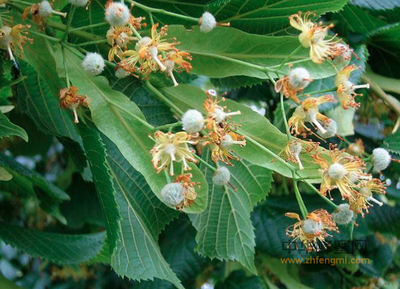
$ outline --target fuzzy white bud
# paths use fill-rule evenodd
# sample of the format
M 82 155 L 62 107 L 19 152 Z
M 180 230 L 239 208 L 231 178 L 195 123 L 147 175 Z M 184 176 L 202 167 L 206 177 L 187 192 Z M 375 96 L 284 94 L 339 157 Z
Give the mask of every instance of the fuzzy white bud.
M 346 169 L 342 165 L 338 163 L 334 163 L 329 167 L 328 172 L 329 177 L 334 180 L 340 180 L 344 178 L 347 173 Z
M 84 7 L 87 6 L 88 2 L 88 0 L 69 0 L 67 1 L 73 5 L 80 7 Z
M 340 43 L 336 43 L 333 48 L 339 52 L 339 54 L 334 60 L 340 63 L 342 63 L 350 60 L 352 55 L 352 49 L 347 45 Z
M 186 111 L 181 120 L 183 127 L 187 133 L 192 134 L 200 132 L 203 129 L 204 125 L 204 118 L 202 114 L 197 110 L 193 109 L 189 109 L 191 110 Z
M 354 214 L 354 213 L 350 208 L 349 204 L 343 204 L 339 205 L 337 210 L 332 214 L 332 220 L 336 222 L 337 224 L 344 225 L 348 224 L 353 220 Z
M 129 8 L 124 3 L 118 2 L 113 2 L 106 10 L 105 17 L 106 21 L 112 26 L 119 27 L 123 26 L 127 24 L 131 16 Z
M 215 18 L 212 14 L 208 12 L 204 12 L 201 18 L 200 23 L 200 31 L 207 33 L 211 31 L 216 27 L 217 23 L 216 19 Z
M 118 79 L 122 79 L 128 76 L 129 76 L 129 72 L 128 72 L 121 68 L 119 68 L 115 71 L 115 75 Z
M 327 122 L 323 124 L 323 126 L 326 131 L 323 133 L 318 129 L 317 131 L 318 135 L 322 137 L 323 138 L 329 138 L 335 136 L 337 132 L 337 122 L 332 119 L 331 118 L 330 122 Z
M 220 186 L 226 185 L 229 183 L 231 174 L 230 173 L 229 169 L 225 167 L 220 167 L 215 173 L 212 179 L 213 183 Z
M 40 4 L 38 14 L 42 17 L 47 17 L 51 15 L 53 11 L 52 7 L 48 1 L 42 1 Z
M 372 160 L 374 167 L 374 171 L 377 172 L 381 171 L 387 168 L 389 165 L 391 161 L 391 156 L 388 151 L 382 148 L 377 148 L 373 150 L 372 156 Z
M 314 235 L 318 233 L 323 229 L 323 225 L 322 222 L 317 222 L 313 220 L 309 219 L 306 219 L 303 224 L 303 228 L 304 232 L 308 234 L 312 234 Z
M 84 59 L 82 63 L 83 70 L 88 74 L 93 75 L 93 76 L 98 75 L 103 71 L 105 64 L 104 60 L 100 54 L 96 53 L 88 53 Z
M 300 67 L 299 67 L 290 71 L 289 76 L 289 82 L 291 86 L 297 89 L 303 89 L 309 85 L 310 81 L 310 74 L 307 69 Z
M 164 203 L 165 203 L 170 206 L 174 207 L 180 205 L 184 200 L 184 193 L 183 195 L 184 188 L 182 184 L 180 183 L 170 183 L 166 185 L 165 185 L 163 189 L 161 191 L 161 197 Z

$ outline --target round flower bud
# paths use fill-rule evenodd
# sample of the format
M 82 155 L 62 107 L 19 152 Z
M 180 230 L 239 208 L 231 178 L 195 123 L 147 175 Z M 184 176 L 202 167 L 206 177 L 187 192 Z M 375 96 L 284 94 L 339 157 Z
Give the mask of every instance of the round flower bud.
M 387 168 L 389 165 L 391 161 L 391 156 L 388 151 L 382 148 L 377 148 L 373 150 L 372 156 L 372 160 L 374 167 L 374 171 L 377 172 L 381 171 Z
M 214 29 L 216 27 L 217 23 L 215 18 L 212 14 L 208 12 L 204 12 L 200 20 L 200 31 L 207 33 Z
M 5 49 L 12 43 L 13 39 L 11 33 L 11 27 L 5 25 L 1 28 L 1 32 L 2 36 L 0 39 L 0 48 Z
M 338 52 L 338 56 L 335 57 L 334 60 L 340 63 L 342 63 L 350 60 L 352 55 L 352 49 L 347 45 L 341 43 L 337 43 L 334 45 L 334 49 Z
M 198 111 L 194 109 L 189 109 L 191 110 L 186 111 L 181 120 L 181 121 L 186 132 L 190 134 L 198 133 L 199 132 L 203 129 L 204 125 L 204 119 L 202 114 Z
M 73 5 L 80 7 L 84 7 L 87 6 L 88 2 L 88 0 L 69 0 L 67 1 Z
M 322 222 L 317 222 L 313 220 L 309 219 L 306 219 L 303 224 L 303 229 L 306 234 L 312 234 L 314 235 L 318 233 L 323 229 L 323 225 Z
M 328 172 L 329 177 L 334 180 L 339 180 L 343 179 L 343 178 L 347 173 L 346 169 L 342 165 L 338 163 L 334 163 L 329 167 Z
M 48 1 L 42 1 L 40 4 L 38 14 L 43 17 L 47 17 L 51 15 L 53 10 L 52 7 Z
M 82 66 L 85 72 L 93 76 L 98 75 L 103 71 L 105 64 L 104 60 L 100 54 L 96 53 L 88 53 L 84 59 L 82 63 Z
M 349 204 L 343 204 L 339 205 L 337 210 L 332 214 L 332 220 L 336 222 L 337 224 L 344 225 L 349 224 L 352 220 L 354 216 L 354 213 L 350 208 Z
M 110 23 L 111 26 L 119 27 L 127 24 L 131 16 L 129 8 L 124 3 L 118 2 L 113 2 L 112 4 L 108 6 L 106 10 L 105 17 L 106 21 Z
M 308 86 L 310 82 L 310 74 L 307 69 L 300 67 L 299 67 L 290 71 L 289 76 L 289 82 L 291 86 L 297 89 L 302 89 Z
M 115 71 L 115 75 L 118 79 L 122 79 L 130 75 L 129 74 L 129 73 L 121 68 L 119 68 Z
M 323 138 L 329 138 L 335 136 L 337 132 L 337 122 L 332 119 L 329 120 L 331 121 L 324 123 L 323 122 L 323 126 L 326 131 L 324 133 L 322 132 L 318 129 L 317 131 L 318 135 L 322 137 Z
M 174 207 L 180 205 L 184 200 L 184 193 L 183 195 L 184 188 L 182 184 L 180 183 L 170 183 L 166 185 L 165 185 L 163 189 L 161 191 L 161 197 L 164 203 L 165 203 L 170 206 Z
M 229 169 L 225 167 L 220 167 L 215 173 L 212 179 L 213 183 L 216 185 L 222 186 L 228 184 L 230 180 L 230 173 Z

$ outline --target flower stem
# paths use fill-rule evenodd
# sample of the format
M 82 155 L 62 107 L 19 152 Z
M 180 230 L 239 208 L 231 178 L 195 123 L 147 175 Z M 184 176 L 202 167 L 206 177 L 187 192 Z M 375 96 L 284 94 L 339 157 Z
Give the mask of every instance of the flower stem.
M 299 205 L 299 207 L 303 217 L 303 219 L 307 219 L 306 218 L 308 214 L 308 211 L 303 200 L 301 196 L 301 194 L 298 188 L 297 181 L 294 180 L 294 173 L 293 176 L 293 180 L 294 189 L 297 201 Z
M 182 116 L 184 112 L 171 101 L 166 97 L 157 89 L 148 81 L 145 81 L 145 84 L 148 89 L 155 94 L 158 98 L 164 102 L 178 114 L 178 116 Z
M 133 26 L 132 24 L 128 24 L 131 29 L 135 35 L 139 40 L 143 38 L 142 37 L 139 33 Z
M 61 39 L 53 37 L 50 36 L 42 33 L 37 32 L 33 30 L 29 30 L 30 35 L 31 34 L 36 35 L 49 40 L 55 42 L 60 42 L 61 40 Z
M 325 196 L 324 196 L 311 184 L 307 181 L 303 180 L 304 183 L 315 192 L 327 202 L 330 206 L 336 210 L 338 207 L 337 205 L 330 200 Z
M 66 40 L 69 33 L 70 26 L 73 18 L 76 7 L 75 5 L 71 5 L 70 10 L 70 12 L 68 14 L 68 18 L 66 26 L 65 33 L 62 39 L 64 41 Z
M 69 77 L 68 73 L 66 60 L 65 47 L 66 46 L 62 45 L 62 49 L 63 61 L 64 68 L 66 81 L 67 88 L 70 88 L 70 84 Z
M 338 89 L 335 87 L 331 88 L 329 88 L 324 90 L 316 91 L 308 93 L 304 93 L 297 96 L 299 97 L 305 97 L 311 95 L 320 94 L 330 92 L 334 92 Z
M 209 164 L 200 157 L 199 156 L 195 154 L 195 156 L 194 154 L 195 158 L 199 160 L 200 162 L 213 171 L 216 171 L 217 169 Z
M 95 44 L 102 44 L 107 43 L 107 39 L 99 39 L 101 40 L 97 40 L 81 43 L 75 45 L 77 46 L 83 46 Z
M 280 65 L 279 68 L 280 71 L 284 66 L 290 59 L 293 56 L 302 48 L 302 45 L 299 45 L 296 49 L 291 52 L 283 61 Z
M 157 13 L 171 16 L 183 19 L 190 21 L 198 22 L 199 20 L 199 18 L 192 17 L 179 14 L 172 12 L 166 11 L 166 10 L 149 7 L 147 6 L 132 0 L 128 0 L 126 1 L 133 4 L 137 7 L 141 9 L 142 9 L 148 13 Z
M 182 123 L 180 122 L 175 122 L 177 123 L 168 124 L 161 126 L 156 127 L 157 130 L 167 130 L 167 128 L 170 132 L 173 128 L 177 127 L 182 126 Z
M 90 25 L 74 28 L 70 29 L 69 32 L 79 31 L 81 30 L 85 30 L 91 28 L 96 28 L 105 26 L 110 25 L 106 22 L 101 22 L 103 23 L 98 23 Z

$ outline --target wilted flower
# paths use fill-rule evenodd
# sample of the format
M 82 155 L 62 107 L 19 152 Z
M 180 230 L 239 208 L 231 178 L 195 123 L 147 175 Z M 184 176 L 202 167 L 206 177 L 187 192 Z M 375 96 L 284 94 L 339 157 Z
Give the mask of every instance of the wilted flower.
M 364 180 L 360 181 L 359 186 L 359 192 L 356 199 L 350 202 L 350 208 L 356 213 L 360 213 L 364 217 L 364 209 L 368 214 L 368 208 L 372 206 L 371 201 L 381 206 L 384 204 L 373 197 L 373 193 L 382 194 L 386 194 L 386 186 L 378 179 L 371 179 L 369 180 Z
M 53 14 L 65 17 L 67 16 L 67 13 L 65 13 L 53 10 L 51 4 L 47 1 L 41 1 L 43 2 L 33 4 L 32 6 L 26 8 L 23 13 L 22 15 L 22 19 L 26 19 L 30 13 L 31 16 L 33 21 L 41 25 L 43 25 L 46 18 L 52 15 Z
M 8 51 L 10 59 L 15 62 L 14 54 L 16 49 L 18 49 L 23 53 L 23 46 L 27 41 L 31 42 L 33 40 L 24 35 L 28 34 L 25 30 L 30 28 L 30 25 L 18 24 L 12 27 L 4 25 L 0 30 L 0 49 L 5 49 Z
M 357 193 L 355 189 L 357 186 L 355 182 L 367 176 L 362 172 L 366 165 L 359 158 L 346 154 L 344 150 L 339 150 L 332 145 L 327 156 L 328 157 L 322 156 L 318 153 L 312 155 L 315 162 L 322 168 L 322 181 L 320 191 L 324 196 L 332 190 L 338 188 L 343 199 L 347 199 L 351 201 L 355 200 Z
M 285 215 L 290 218 L 299 220 L 296 223 L 287 228 L 286 233 L 290 238 L 293 238 L 293 243 L 299 241 L 305 245 L 307 252 L 313 251 L 317 252 L 321 250 L 320 243 L 325 249 L 327 243 L 325 240 L 326 238 L 332 236 L 326 231 L 338 231 L 336 224 L 332 219 L 331 215 L 325 210 L 319 209 L 308 214 L 305 220 L 301 220 L 298 214 L 294 213 L 286 213 Z
M 330 138 L 336 135 L 337 131 L 337 124 L 335 120 L 331 119 L 330 120 L 329 122 L 324 122 L 322 125 L 325 130 L 327 131 L 323 132 L 319 131 L 321 130 L 317 130 L 317 134 L 321 137 L 325 139 L 328 138 Z
M 191 144 L 195 144 L 195 142 L 191 141 L 189 135 L 185 132 L 179 132 L 175 134 L 170 132 L 166 133 L 160 131 L 156 131 L 154 135 L 155 144 L 151 152 L 153 156 L 152 161 L 154 167 L 158 173 L 163 169 L 169 168 L 170 175 L 174 175 L 174 162 L 182 162 L 183 170 L 190 170 L 188 163 L 188 161 L 197 162 L 193 154 L 188 145 Z
M 191 54 L 184 51 L 171 51 L 167 53 L 167 57 L 164 64 L 165 64 L 166 70 L 168 74 L 171 78 L 174 84 L 174 86 L 178 86 L 178 82 L 177 82 L 173 73 L 174 69 L 178 72 L 182 72 L 183 71 L 187 72 L 187 73 L 191 71 L 192 67 L 191 63 L 187 61 L 193 60 L 192 59 Z
M 129 26 L 122 26 L 120 27 L 112 27 L 108 30 L 106 35 L 107 41 L 112 47 L 109 52 L 108 56 L 108 60 L 110 61 L 114 61 L 115 56 L 120 57 L 122 53 L 121 49 L 126 48 L 130 40 L 134 39 L 132 36 L 133 33 Z
M 326 59 L 332 57 L 336 51 L 334 47 L 338 40 L 335 40 L 335 36 L 327 40 L 325 40 L 329 29 L 333 27 L 333 24 L 326 26 L 320 25 L 310 20 L 317 15 L 307 12 L 303 16 L 301 12 L 300 12 L 289 17 L 290 21 L 290 25 L 301 32 L 299 36 L 299 40 L 302 46 L 306 48 L 310 48 L 310 57 L 313 62 L 318 63 L 322 63 Z
M 330 95 L 327 95 L 316 98 L 308 98 L 301 103 L 296 109 L 292 116 L 288 121 L 288 124 L 293 134 L 298 135 L 302 134 L 304 135 L 308 132 L 312 131 L 308 128 L 307 128 L 305 123 L 308 122 L 317 127 L 320 132 L 325 133 L 326 131 L 322 124 L 326 123 L 330 121 L 330 119 L 319 112 L 318 106 L 324 103 L 334 101 L 334 97 Z
M 319 143 L 310 142 L 297 139 L 294 138 L 289 141 L 288 142 L 285 147 L 279 154 L 284 160 L 293 162 L 298 164 L 300 170 L 304 169 L 304 167 L 300 159 L 300 153 L 304 152 L 308 153 L 317 149 L 319 145 Z
M 182 210 L 183 208 L 191 206 L 194 202 L 197 196 L 195 189 L 196 183 L 192 181 L 192 174 L 184 174 L 178 176 L 173 183 L 168 184 L 162 189 L 161 193 L 161 197 L 164 202 L 168 205 L 174 207 L 178 210 Z M 196 185 L 200 188 L 199 184 Z
M 294 69 L 290 71 L 289 75 L 284 77 L 276 82 L 275 87 L 275 92 L 281 92 L 286 96 L 284 97 L 290 98 L 297 103 L 301 101 L 297 98 L 297 94 L 302 91 L 306 87 L 307 87 L 312 80 L 308 71 L 304 68 L 299 67 Z
M 350 143 L 347 149 L 348 153 L 354 156 L 361 157 L 363 156 L 365 152 L 365 148 L 364 147 L 363 142 L 361 139 L 357 139 L 355 143 Z
M 60 90 L 59 95 L 60 102 L 60 106 L 64 109 L 68 108 L 72 110 L 74 115 L 74 121 L 75 123 L 79 123 L 79 121 L 77 113 L 77 109 L 82 105 L 88 108 L 89 104 L 89 100 L 87 96 L 78 95 L 79 88 L 72 86 L 69 88 L 64 88 Z
M 355 93 L 355 89 L 365 88 L 369 88 L 370 86 L 369 84 L 359 85 L 355 85 L 349 81 L 352 70 L 353 71 L 359 68 L 354 65 L 348 65 L 343 68 L 335 77 L 335 84 L 337 87 L 337 96 L 341 104 L 344 109 L 348 109 L 350 107 L 356 109 L 361 105 L 355 102 L 355 97 L 360 94 Z

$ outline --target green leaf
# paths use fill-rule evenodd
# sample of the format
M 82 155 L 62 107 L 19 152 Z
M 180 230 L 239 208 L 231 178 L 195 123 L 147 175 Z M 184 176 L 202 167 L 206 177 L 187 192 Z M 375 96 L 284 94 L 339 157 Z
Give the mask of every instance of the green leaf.
M 367 225 L 371 230 L 395 235 L 398 238 L 400 238 L 400 233 L 397 229 L 400 225 L 400 204 L 393 207 L 387 206 L 386 205 L 383 207 L 375 206 L 370 209 L 370 214 L 366 217 Z
M 287 136 L 282 133 L 263 116 L 254 111 L 250 108 L 228 99 L 224 103 L 230 111 L 241 111 L 241 115 L 235 116 L 231 119 L 242 126 L 237 131 L 247 138 L 247 144 L 244 148 L 236 147 L 232 149 L 237 155 L 254 164 L 268 168 L 288 177 L 292 177 L 292 173 L 290 169 L 293 166 L 283 161 L 279 161 L 277 156 L 287 144 Z M 181 84 L 177 87 L 162 88 L 161 91 L 182 110 L 185 111 L 190 108 L 194 108 L 204 112 L 201 108 L 206 95 L 204 91 L 198 88 L 188 85 Z M 298 172 L 303 176 L 312 177 L 318 179 L 319 177 L 316 166 L 312 161 L 310 156 L 304 154 L 301 157 L 305 169 Z M 270 151 L 268 152 L 260 148 L 256 143 L 263 145 Z M 254 141 L 250 141 L 251 137 Z
M 104 232 L 92 234 L 70 235 L 64 234 L 50 233 L 32 230 L 27 229 L 20 227 L 3 224 L 0 224 L 0 237 L 5 243 L 25 252 L 33 257 L 40 257 L 55 263 L 64 265 L 73 264 L 78 264 L 89 260 L 95 256 L 101 249 L 104 241 Z
M 383 10 L 392 9 L 398 7 L 400 7 L 400 2 L 396 0 L 382 0 L 378 1 L 374 0 L 352 0 L 352 5 L 353 5 L 364 8 L 375 10 Z
M 83 140 L 83 144 L 89 161 L 89 165 L 93 175 L 93 179 L 96 186 L 97 194 L 100 204 L 102 208 L 107 230 L 107 237 L 110 248 L 110 252 L 113 252 L 119 239 L 118 232 L 119 231 L 118 222 L 121 216 L 120 215 L 118 205 L 116 201 L 116 194 L 109 169 L 106 164 L 106 152 L 99 133 L 97 130 L 88 127 L 84 125 L 80 125 L 79 130 Z
M 79 142 L 80 138 L 72 121 L 72 114 L 68 115 L 69 112 L 61 109 L 57 91 L 56 95 L 50 88 L 48 84 L 49 80 L 41 78 L 31 66 L 21 61 L 20 65 L 21 73 L 28 77 L 18 85 L 18 101 L 21 112 L 27 114 L 32 119 L 35 124 L 43 133 L 58 136 L 68 137 Z
M 71 71 L 70 76 L 71 81 L 80 89 L 83 94 L 88 95 L 91 99 L 90 109 L 93 120 L 98 129 L 115 143 L 120 151 L 133 167 L 143 174 L 154 193 L 161 199 L 160 193 L 162 189 L 168 182 L 164 173 L 156 173 L 151 162 L 151 158 L 150 151 L 155 143 L 148 137 L 155 132 L 155 128 L 148 124 L 143 114 L 134 102 L 130 101 L 125 95 L 112 89 L 104 77 L 93 77 L 86 74 L 83 70 L 81 64 L 81 60 L 70 51 L 66 51 L 66 57 L 68 61 L 68 70 Z M 194 182 L 201 182 L 201 188 L 197 190 L 197 198 L 192 206 L 184 208 L 184 212 L 199 213 L 205 209 L 207 202 L 207 184 L 204 177 L 198 168 L 194 164 L 190 164 Z
M 254 230 L 250 218 L 251 211 L 256 203 L 265 198 L 266 194 L 270 189 L 272 179 L 271 172 L 264 168 L 241 161 L 234 164 L 230 169 L 232 185 L 237 188 L 237 192 L 229 186 L 220 186 L 214 185 L 212 181 L 213 172 L 205 166 L 203 169 L 209 183 L 209 203 L 206 211 L 198 215 L 191 215 L 191 220 L 197 231 L 196 240 L 198 245 L 196 250 L 201 254 L 213 258 L 238 261 L 253 273 L 256 274 L 256 269 L 254 264 L 255 240 Z M 211 162 L 207 149 L 204 159 Z
M 14 160 L 0 153 L 0 166 L 4 168 L 12 175 L 12 180 L 5 182 L 0 182 L 0 190 L 13 193 L 18 197 L 25 198 L 34 197 L 39 200 L 39 204 L 42 209 L 55 217 L 61 222 L 65 224 L 67 222 L 60 212 L 59 206 L 61 202 L 71 199 L 68 195 L 60 189 L 48 181 L 35 171 L 31 171 Z
M 68 223 L 68 227 L 77 228 L 81 228 L 85 223 L 92 224 L 104 227 L 105 222 L 99 200 L 96 194 L 95 186 L 93 183 L 85 182 L 79 174 L 74 174 L 72 179 L 72 183 L 67 192 L 71 199 L 69 202 L 64 202 L 61 206 L 61 211 L 65 217 Z
M 260 277 L 256 276 L 252 276 L 248 277 L 245 272 L 240 270 L 241 271 L 235 271 L 230 274 L 223 282 L 220 282 L 216 284 L 215 289 L 240 289 L 244 288 L 259 289 L 264 289 L 263 283 Z
M 399 155 L 400 155 L 400 132 L 398 131 L 388 137 L 384 140 L 385 147 L 391 151 Z
M 186 215 L 181 214 L 179 219 L 174 220 L 166 229 L 160 237 L 160 243 L 161 251 L 166 260 L 182 282 L 185 288 L 193 288 L 196 283 L 196 278 L 202 271 L 210 263 L 208 259 L 202 257 L 194 252 L 196 244 L 195 239 L 195 231 Z M 168 282 L 160 280 L 155 280 L 152 282 L 143 282 L 134 285 L 136 289 L 174 289 L 174 286 Z
M 283 61 L 296 49 L 300 46 L 298 38 L 290 36 L 274 37 L 249 34 L 236 29 L 218 27 L 209 33 L 202 33 L 198 28 L 188 31 L 182 26 L 170 26 L 168 32 L 168 36 L 176 38 L 180 43 L 177 48 L 189 52 L 193 56 L 191 73 L 217 78 L 223 78 L 231 76 L 246 76 L 261 79 L 268 79 L 268 75 L 266 69 L 278 69 Z M 312 78 L 316 79 L 328 77 L 334 75 L 344 64 L 339 65 L 336 67 L 326 61 L 319 66 L 311 61 L 309 55 L 309 49 L 301 48 L 292 56 L 289 62 L 294 64 L 294 67 L 300 66 L 309 70 Z M 286 64 L 281 70 L 287 72 L 289 68 Z M 271 77 L 276 75 L 270 72 Z
M 18 126 L 11 123 L 7 117 L 0 111 L 0 139 L 4 137 L 14 136 L 18 136 L 25 140 L 27 143 L 28 141 L 28 136 L 25 130 Z
M 8 181 L 12 179 L 13 177 L 7 170 L 2 167 L 0 167 L 0 181 Z
M 289 21 L 289 16 L 299 12 L 299 11 L 306 12 L 310 11 L 314 12 L 318 15 L 322 15 L 328 12 L 336 12 L 340 10 L 347 4 L 348 0 L 298 0 L 294 1 L 276 0 L 269 1 L 259 0 L 248 1 L 244 0 L 231 1 L 227 0 L 214 0 L 207 5 L 207 9 L 221 22 L 229 22 L 232 27 L 238 28 L 250 33 L 265 34 L 281 34 L 290 28 Z
M 116 200 L 118 205 L 121 218 L 117 225 L 119 233 L 119 238 L 116 248 L 112 257 L 111 265 L 118 275 L 125 276 L 131 279 L 138 280 L 145 280 L 157 278 L 169 281 L 179 288 L 183 288 L 179 280 L 169 266 L 162 255 L 159 247 L 157 243 L 158 236 L 164 228 L 177 214 L 177 212 L 166 207 L 153 193 L 140 172 L 136 171 L 123 156 L 114 143 L 106 139 L 108 157 L 107 161 L 113 180 L 116 193 Z

